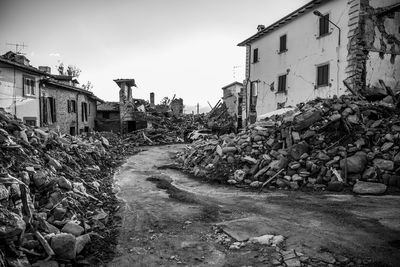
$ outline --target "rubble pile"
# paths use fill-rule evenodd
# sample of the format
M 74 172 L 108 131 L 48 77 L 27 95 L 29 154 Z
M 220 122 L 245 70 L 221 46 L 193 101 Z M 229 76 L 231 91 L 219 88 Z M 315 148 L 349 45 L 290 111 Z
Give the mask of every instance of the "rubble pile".
M 400 186 L 400 119 L 399 112 L 394 105 L 383 102 L 369 102 L 354 96 L 343 96 L 339 98 L 327 99 L 318 99 L 298 105 L 296 109 L 280 115 L 274 115 L 251 125 L 237 134 L 227 134 L 208 140 L 199 140 L 187 147 L 185 151 L 179 155 L 178 160 L 183 168 L 197 176 L 241 186 L 297 189 L 302 188 L 325 189 L 333 191 L 340 191 L 347 186 L 353 186 L 353 191 L 357 193 L 381 194 L 385 192 L 388 186 Z
M 234 124 L 235 118 L 234 118 L 228 113 L 228 109 L 225 103 L 218 102 L 216 106 L 207 114 L 207 122 L 206 127 L 213 131 L 214 132 L 220 134 L 224 134 L 234 132 L 235 127 Z
M 112 191 L 112 176 L 114 168 L 119 164 L 121 157 L 117 152 L 112 151 L 109 140 L 99 134 L 87 137 L 62 136 L 53 131 L 46 132 L 38 128 L 33 128 L 22 123 L 9 114 L 0 110 L 0 266 L 45 266 L 56 266 L 60 263 L 86 264 L 89 259 L 86 254 L 99 261 L 111 255 L 113 235 L 117 235 L 113 227 L 114 213 L 118 203 Z

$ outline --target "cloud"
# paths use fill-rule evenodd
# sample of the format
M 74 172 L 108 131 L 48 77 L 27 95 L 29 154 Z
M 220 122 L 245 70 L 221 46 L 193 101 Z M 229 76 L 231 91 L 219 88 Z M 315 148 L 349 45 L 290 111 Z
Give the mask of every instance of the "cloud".
M 49 56 L 54 57 L 60 57 L 60 54 L 58 53 L 50 53 Z

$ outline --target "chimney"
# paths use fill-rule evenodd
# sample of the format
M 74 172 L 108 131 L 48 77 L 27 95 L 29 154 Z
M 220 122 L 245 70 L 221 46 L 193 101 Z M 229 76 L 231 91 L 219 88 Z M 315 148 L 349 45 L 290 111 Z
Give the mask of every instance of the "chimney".
M 48 66 L 39 66 L 38 69 L 43 72 L 50 74 L 51 74 L 51 68 Z
M 155 97 L 154 92 L 151 92 L 150 95 L 150 106 L 153 107 L 154 107 L 155 103 L 154 105 L 155 100 L 154 97 Z
M 258 25 L 257 28 L 258 33 L 259 32 L 265 29 L 265 25 Z

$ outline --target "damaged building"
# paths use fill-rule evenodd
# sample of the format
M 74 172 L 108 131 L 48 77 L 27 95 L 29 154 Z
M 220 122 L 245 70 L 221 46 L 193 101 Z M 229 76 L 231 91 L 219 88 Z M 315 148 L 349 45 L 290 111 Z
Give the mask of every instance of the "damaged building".
M 235 128 L 242 128 L 242 97 L 241 93 L 243 86 L 243 84 L 239 82 L 236 81 L 232 83 L 223 87 L 222 88 L 223 92 L 223 96 L 222 99 L 225 104 L 227 108 L 227 112 L 231 117 L 235 119 Z
M 51 68 L 46 66 L 41 66 L 37 68 L 31 66 L 28 59 L 22 55 L 9 52 L 0 57 L 0 89 L 1 95 L 0 102 L 0 106 L 23 121 L 28 125 L 42 127 L 55 130 L 61 133 L 74 135 L 92 131 L 95 125 L 96 110 L 97 102 L 102 101 L 92 93 L 79 87 L 76 77 L 65 75 L 57 75 L 51 74 Z
M 257 28 L 257 33 L 237 45 L 246 47 L 246 78 L 244 82 L 244 89 L 245 97 L 243 101 L 242 111 L 247 123 L 252 123 L 261 115 L 280 108 L 291 106 L 320 97 L 324 98 L 342 95 L 350 91 L 383 98 L 387 94 L 387 90 L 395 92 L 400 89 L 400 62 L 398 56 L 400 52 L 400 4 L 398 0 L 389 0 L 385 1 L 375 0 L 314 0 L 267 27 L 260 24 Z

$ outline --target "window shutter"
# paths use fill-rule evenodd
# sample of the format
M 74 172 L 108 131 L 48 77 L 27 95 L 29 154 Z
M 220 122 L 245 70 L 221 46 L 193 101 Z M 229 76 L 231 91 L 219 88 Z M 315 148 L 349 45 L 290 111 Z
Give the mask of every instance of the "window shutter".
M 71 101 L 69 100 L 67 100 L 67 105 L 68 113 L 71 113 Z
M 81 119 L 83 123 L 84 120 L 84 104 L 82 101 L 81 106 Z
M 48 119 L 47 106 L 47 98 L 43 97 L 42 96 L 42 100 L 43 114 L 43 123 L 46 124 L 48 123 Z
M 56 99 L 54 98 L 50 99 L 52 100 L 52 104 L 53 108 L 52 112 L 53 122 L 56 122 L 57 121 L 56 114 L 57 116 L 56 107 Z

